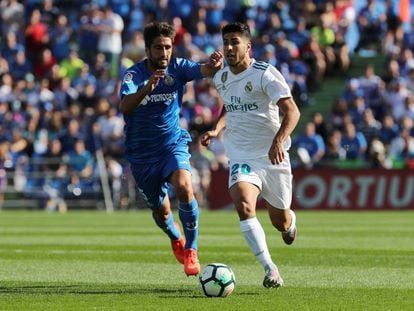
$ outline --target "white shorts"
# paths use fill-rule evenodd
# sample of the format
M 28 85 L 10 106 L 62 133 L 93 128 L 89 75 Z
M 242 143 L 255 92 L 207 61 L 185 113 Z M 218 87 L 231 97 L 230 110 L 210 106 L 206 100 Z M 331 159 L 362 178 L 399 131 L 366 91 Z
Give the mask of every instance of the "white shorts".
M 284 210 L 290 208 L 292 200 L 292 174 L 289 156 L 287 154 L 284 160 L 280 165 L 273 165 L 270 161 L 268 157 L 264 157 L 256 159 L 242 160 L 230 159 L 229 164 L 229 189 L 235 184 L 239 182 L 247 182 L 257 186 L 261 192 L 261 197 L 265 199 L 269 204 L 278 209 Z

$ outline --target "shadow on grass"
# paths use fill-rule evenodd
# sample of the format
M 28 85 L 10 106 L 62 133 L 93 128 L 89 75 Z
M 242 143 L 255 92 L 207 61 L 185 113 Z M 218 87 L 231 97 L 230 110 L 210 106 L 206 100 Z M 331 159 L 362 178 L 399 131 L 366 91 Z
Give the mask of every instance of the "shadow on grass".
M 6 286 L 8 287 L 0 286 L 0 294 L 15 294 L 58 295 L 74 294 L 79 295 L 109 295 L 107 294 L 121 295 L 126 294 L 143 295 L 148 294 L 153 295 L 157 293 L 161 299 L 165 297 L 171 298 L 173 296 L 179 297 L 183 296 L 188 297 L 194 295 L 194 289 L 178 288 L 170 289 L 163 287 L 164 288 L 156 287 L 134 287 L 126 285 L 120 285 L 116 287 L 108 286 L 87 285 L 81 284 L 71 284 L 65 285 L 59 284 L 57 285 L 38 285 Z
M 98 295 L 143 295 L 154 296 L 154 294 L 161 299 L 180 298 L 201 299 L 199 298 L 212 299 L 203 295 L 198 287 L 184 288 L 172 288 L 149 286 L 151 287 L 138 287 L 124 284 L 116 286 L 101 285 L 103 286 L 84 284 L 60 284 L 52 285 L 48 284 L 40 285 L 20 285 L 0 286 L 0 297 L 2 294 L 13 295 Z M 239 292 L 238 295 L 245 296 L 256 296 L 260 293 L 244 292 Z

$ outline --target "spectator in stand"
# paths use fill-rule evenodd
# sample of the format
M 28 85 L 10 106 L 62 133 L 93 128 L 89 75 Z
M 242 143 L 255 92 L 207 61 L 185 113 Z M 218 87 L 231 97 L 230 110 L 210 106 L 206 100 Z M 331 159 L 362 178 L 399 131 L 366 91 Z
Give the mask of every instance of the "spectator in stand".
M 96 4 L 92 3 L 87 5 L 86 12 L 80 18 L 80 23 L 78 31 L 78 40 L 80 55 L 83 60 L 87 63 L 92 66 L 96 56 L 98 43 L 99 35 L 97 28 L 100 22 L 101 18 L 101 12 Z
M 6 36 L 9 32 L 14 32 L 16 33 L 22 31 L 25 25 L 23 25 L 25 9 L 22 3 L 17 0 L 9 0 L 0 2 L 1 20 L 1 24 L 2 36 Z
M 379 1 L 371 0 L 367 0 L 366 6 L 365 6 L 358 12 L 356 20 L 358 27 L 360 37 L 358 45 L 357 50 L 364 49 L 369 49 L 380 50 L 380 43 L 384 33 L 384 29 L 386 21 L 386 15 L 385 8 L 380 5 Z
M 333 46 L 335 42 L 335 34 L 334 29 L 331 28 L 332 26 L 326 16 L 321 16 L 319 21 L 317 25 L 313 26 L 310 31 L 315 38 L 321 49 L 322 54 L 323 53 L 326 66 L 326 74 L 333 74 L 334 64 L 335 66 L 336 60 L 335 53 L 333 49 Z
M 6 59 L 0 56 L 0 76 L 6 73 L 9 73 L 9 67 L 10 67 Z
M 408 91 L 404 82 L 402 79 L 397 79 L 392 81 L 388 84 L 384 95 L 385 103 L 389 110 L 392 114 L 395 120 L 399 121 L 404 115 L 405 111 L 405 101 L 408 95 Z
M 47 78 L 43 78 L 40 82 L 39 95 L 40 106 L 43 110 L 47 110 L 49 111 L 53 109 L 53 103 L 55 95 L 50 89 L 50 83 L 48 79 Z
M 1 52 L 1 56 L 5 58 L 10 65 L 15 59 L 18 52 L 21 51 L 25 52 L 25 48 L 22 44 L 17 41 L 17 37 L 15 32 L 11 32 L 7 33 L 5 45 L 2 47 Z
M 70 52 L 70 46 L 71 42 L 70 42 L 72 35 L 72 30 L 69 24 L 68 25 L 68 20 L 67 16 L 63 14 L 59 14 L 55 22 L 55 26 L 51 28 L 50 33 L 50 41 L 52 53 L 55 58 L 56 58 L 57 62 L 61 62 L 62 60 L 67 58 Z
M 42 16 L 41 15 L 40 10 L 36 9 L 31 12 L 30 17 L 30 21 L 25 30 L 26 46 L 26 50 L 30 51 L 30 53 L 26 55 L 33 64 L 36 64 L 40 60 L 41 56 L 41 52 L 46 48 L 49 43 L 49 35 L 47 25 L 41 21 Z
M 80 69 L 79 73 L 76 76 L 72 81 L 72 85 L 76 91 L 80 94 L 84 93 L 85 89 L 88 84 L 92 84 L 96 86 L 97 82 L 96 77 L 90 72 L 90 68 L 88 64 L 84 64 Z
M 73 49 L 69 52 L 69 53 L 68 57 L 64 59 L 59 63 L 60 69 L 60 73 L 62 77 L 67 77 L 72 80 L 73 79 L 77 76 L 81 69 L 84 65 L 84 61 L 80 58 L 77 51 Z
M 206 17 L 205 20 L 207 28 L 210 33 L 216 33 L 220 31 L 220 24 L 222 23 L 223 19 L 223 10 L 225 7 L 225 0 L 199 0 L 198 3 L 200 8 L 204 10 L 205 10 Z
M 80 93 L 78 98 L 77 100 L 81 105 L 83 112 L 84 112 L 89 115 L 94 114 L 93 108 L 94 108 L 98 100 L 98 97 L 96 91 L 96 85 L 92 83 L 88 82 L 87 82 L 84 87 L 84 91 Z
M 195 62 L 204 61 L 208 59 L 208 55 L 196 45 L 195 45 L 192 40 L 192 36 L 189 32 L 185 32 L 183 36 L 180 44 L 176 46 L 176 52 L 178 57 L 181 57 L 189 59 Z
M 379 131 L 378 136 L 378 137 L 384 144 L 387 149 L 392 140 L 398 136 L 399 134 L 399 130 L 398 126 L 395 122 L 394 117 L 390 114 L 386 114 L 383 119 L 382 122 L 382 126 Z
M 59 137 L 64 133 L 63 120 L 63 112 L 58 110 L 56 110 L 49 116 L 51 117 L 45 120 L 44 119 L 45 125 L 45 129 L 47 130 L 49 142 L 53 140 L 59 140 Z
M 346 151 L 346 160 L 357 160 L 363 158 L 365 158 L 367 149 L 367 143 L 366 139 L 363 134 L 356 129 L 355 125 L 351 122 L 347 122 L 341 141 L 341 145 Z
M 192 39 L 193 43 L 201 49 L 205 53 L 210 54 L 212 50 L 216 49 L 215 48 L 212 43 L 212 37 L 208 31 L 207 32 L 207 27 L 205 22 L 203 21 L 198 21 L 195 27 L 195 31 L 192 37 Z
M 125 28 L 127 29 L 126 34 L 127 38 L 132 36 L 134 32 L 138 32 L 137 31 L 141 32 L 143 30 L 146 11 L 146 9 L 141 5 L 140 0 L 132 0 L 131 3 L 131 10 L 129 14 L 129 25 Z M 170 3 L 170 1 L 167 2 Z
M 371 146 L 372 141 L 378 137 L 379 136 L 379 132 L 382 126 L 381 123 L 375 117 L 372 110 L 368 108 L 363 111 L 362 116 L 362 121 L 358 128 L 359 131 L 363 134 L 367 141 L 368 148 L 372 147 Z
M 52 28 L 60 13 L 60 11 L 58 7 L 54 5 L 54 0 L 41 0 L 41 5 L 37 6 L 41 14 L 42 18 L 41 17 L 42 22 L 46 24 L 48 27 Z
M 19 51 L 16 55 L 14 60 L 10 63 L 10 72 L 15 80 L 19 80 L 25 78 L 27 74 L 29 74 L 33 72 L 33 68 L 31 62 L 27 59 L 26 58 L 26 53 L 23 51 Z
M 288 40 L 289 40 L 295 44 L 298 48 L 300 51 L 309 41 L 310 37 L 310 33 L 308 29 L 306 27 L 306 21 L 303 17 L 299 17 L 297 21 L 296 22 L 295 29 L 289 32 L 287 36 L 288 36 Z
M 197 9 L 194 7 L 198 5 L 192 0 L 169 0 L 168 3 L 168 11 L 170 15 L 170 18 L 179 17 L 185 25 L 190 25 L 190 29 L 191 27 L 195 22 L 192 13 L 192 12 Z M 198 46 L 201 48 L 201 45 Z
M 145 44 L 143 34 L 141 31 L 136 31 L 131 34 L 131 35 L 128 41 L 125 43 L 123 51 L 124 55 L 131 60 L 131 61 L 135 63 L 140 61 L 141 60 L 145 57 Z
M 68 169 L 67 165 L 64 161 L 64 155 L 62 149 L 62 145 L 59 139 L 53 139 L 49 141 L 47 153 L 45 155 L 46 162 L 45 160 L 43 167 L 43 171 L 45 175 L 45 182 L 44 186 L 45 190 L 48 195 L 48 199 L 46 205 L 46 210 L 51 211 L 57 210 L 60 212 L 66 212 L 67 208 L 67 204 L 64 200 L 64 191 L 67 186 L 67 175 Z
M 67 127 L 64 131 L 59 137 L 59 139 L 62 144 L 62 151 L 66 153 L 73 152 L 75 149 L 75 145 L 76 141 L 82 140 L 86 137 L 85 136 L 81 131 L 81 127 L 78 120 L 76 119 L 72 119 L 68 122 Z
M 49 76 L 51 72 L 51 68 L 57 63 L 55 58 L 54 58 L 50 49 L 46 48 L 47 49 L 42 50 L 41 55 L 39 61 L 35 62 L 34 65 L 34 74 L 36 78 L 36 79 L 40 79 L 45 78 Z
M 413 120 L 414 120 L 414 93 L 409 93 L 405 100 L 405 111 L 404 115 L 409 118 Z
M 99 126 L 99 133 L 97 133 L 102 141 L 105 142 L 104 149 L 105 154 L 110 155 L 114 157 L 122 157 L 124 153 L 124 125 L 125 123 L 121 115 L 120 116 L 116 108 L 117 107 L 111 107 L 107 101 L 106 102 L 108 105 L 106 110 L 104 114 L 99 117 L 96 122 Z M 101 98 L 100 102 L 105 101 L 106 100 L 102 99 Z
M 384 83 L 378 75 L 376 75 L 374 66 L 370 62 L 365 66 L 363 75 L 358 78 L 358 83 L 355 84 L 358 85 L 358 89 L 362 91 L 364 97 L 370 108 L 373 109 L 374 114 L 377 119 L 382 119 L 385 112 L 383 108 L 382 101 L 381 89 L 384 87 Z
M 341 145 L 342 133 L 338 130 L 333 130 L 329 135 L 326 142 L 326 150 L 323 156 L 320 164 L 322 168 L 326 166 L 331 167 L 336 167 L 339 161 L 346 160 L 346 151 Z
M 394 166 L 399 166 L 406 167 L 408 160 L 414 159 L 414 137 L 410 135 L 410 131 L 407 129 L 402 129 L 397 137 L 392 140 L 389 147 L 389 156 L 393 162 Z
M 6 73 L 1 76 L 0 93 L 0 98 L 6 101 L 11 101 L 13 98 L 12 99 L 13 82 L 13 78 L 10 73 Z
M 320 135 L 316 133 L 316 128 L 313 122 L 306 123 L 304 133 L 295 138 L 292 143 L 292 147 L 297 151 L 299 163 L 297 165 L 300 167 L 311 168 L 318 165 L 318 163 L 324 155 L 326 147 L 323 139 Z
M 85 142 L 81 139 L 76 139 L 73 150 L 68 152 L 64 155 L 68 168 L 69 176 L 70 174 L 68 188 L 69 192 L 72 192 L 72 195 L 76 197 L 81 195 L 84 197 L 95 197 L 92 191 L 95 183 L 93 176 L 95 163 L 93 156 L 85 147 Z
M 328 135 L 329 137 L 328 129 L 327 125 L 325 121 L 324 116 L 322 113 L 318 112 L 314 112 L 312 115 L 312 120 L 311 120 L 315 126 L 315 133 L 320 135 L 324 141 L 324 142 L 327 141 Z
M 407 130 L 410 135 L 414 137 L 414 119 L 411 118 L 407 115 L 405 115 L 400 121 L 400 131 L 402 131 Z
M 369 167 L 376 169 L 388 169 L 392 168 L 392 163 L 387 156 L 387 151 L 385 145 L 378 138 L 374 138 L 372 141 L 368 151 L 368 163 Z
M 385 0 L 386 8 L 386 22 L 385 33 L 384 37 L 382 41 L 382 51 L 385 53 L 390 50 L 394 45 L 402 47 L 404 32 L 402 22 L 397 11 L 394 9 L 394 5 L 393 0 Z
M 54 107 L 56 110 L 63 111 L 67 111 L 68 108 L 71 104 L 73 102 L 78 98 L 78 93 L 71 85 L 71 81 L 68 77 L 65 77 L 61 78 L 60 82 L 57 88 L 55 88 L 53 92 L 55 96 L 54 101 Z
M 121 51 L 122 53 L 122 38 L 121 34 L 124 28 L 124 23 L 122 19 L 118 14 L 114 13 L 110 6 L 106 6 L 103 11 L 103 15 L 97 28 L 99 34 L 98 47 L 98 51 L 104 53 L 106 61 L 110 66 L 111 70 L 111 77 L 118 77 L 118 73 Z

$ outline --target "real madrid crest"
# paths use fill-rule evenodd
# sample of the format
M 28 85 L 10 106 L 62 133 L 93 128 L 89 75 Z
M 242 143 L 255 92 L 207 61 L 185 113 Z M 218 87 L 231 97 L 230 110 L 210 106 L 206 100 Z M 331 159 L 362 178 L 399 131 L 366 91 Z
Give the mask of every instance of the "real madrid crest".
M 223 83 L 227 80 L 228 74 L 228 72 L 226 71 L 222 73 L 221 78 L 221 82 L 223 82 Z
M 252 83 L 249 81 L 248 81 L 245 86 L 245 91 L 247 92 L 251 92 L 253 89 Z
M 165 81 L 164 79 L 166 85 L 170 86 L 174 84 L 174 78 L 170 75 L 167 74 L 165 77 Z

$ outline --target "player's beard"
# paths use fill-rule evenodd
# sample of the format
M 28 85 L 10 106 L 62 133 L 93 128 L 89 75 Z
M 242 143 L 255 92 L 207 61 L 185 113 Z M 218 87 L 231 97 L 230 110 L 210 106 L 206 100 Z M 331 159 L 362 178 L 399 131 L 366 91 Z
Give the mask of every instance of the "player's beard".
M 150 62 L 150 67 L 155 69 L 165 69 L 167 68 L 169 63 L 169 59 L 159 59 L 155 60 L 152 58 L 148 58 L 149 64 Z M 163 61 L 166 61 L 166 64 L 163 63 Z

